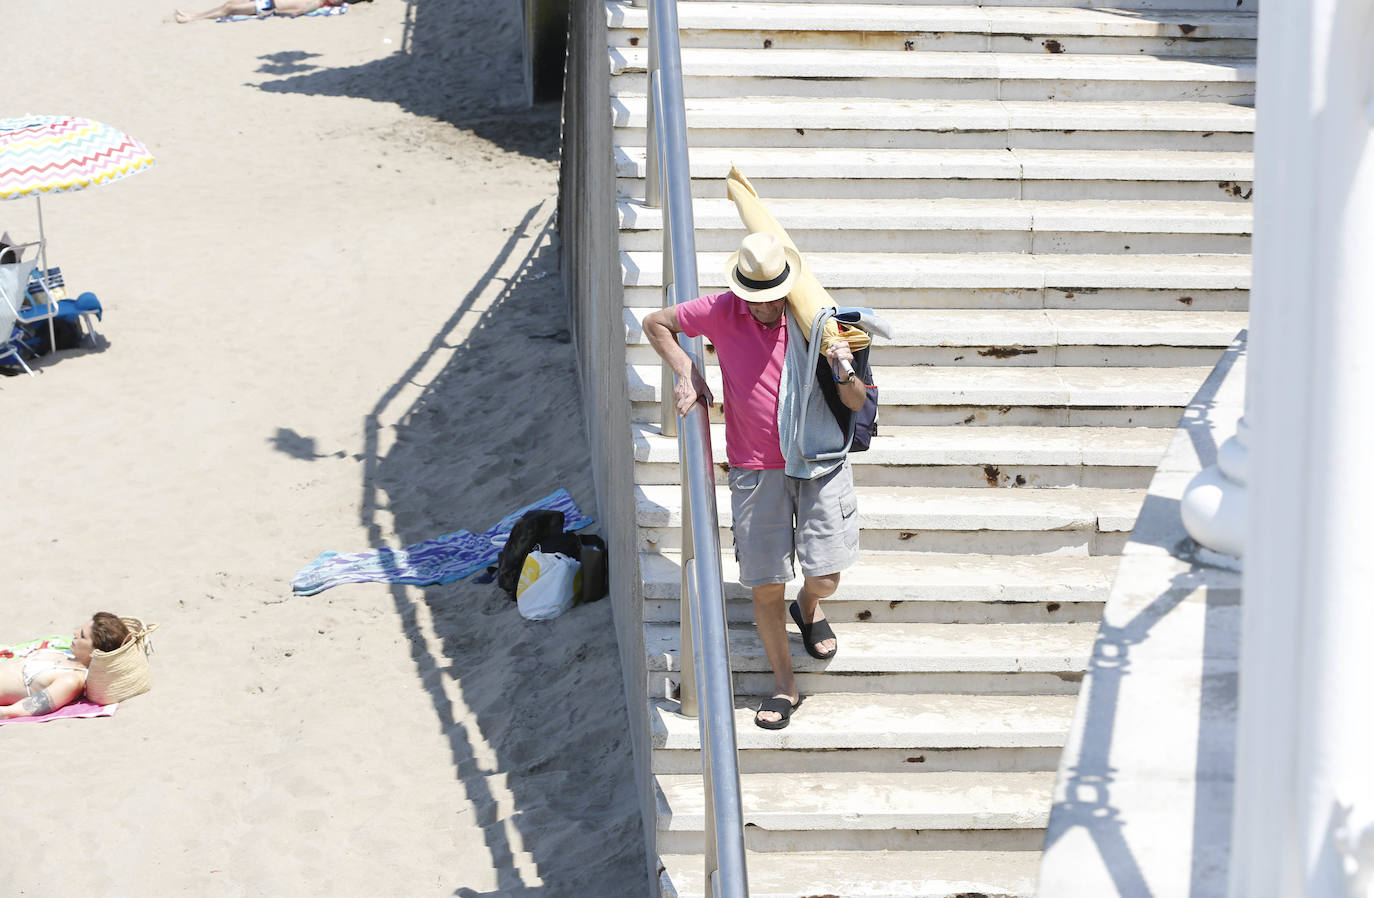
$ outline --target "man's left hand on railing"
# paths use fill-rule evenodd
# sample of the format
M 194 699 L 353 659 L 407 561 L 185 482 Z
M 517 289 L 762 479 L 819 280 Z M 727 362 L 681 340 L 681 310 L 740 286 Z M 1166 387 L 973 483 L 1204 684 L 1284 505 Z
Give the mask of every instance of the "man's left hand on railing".
M 676 313 L 676 305 L 656 310 L 645 317 L 643 324 L 643 330 L 649 343 L 675 374 L 674 401 L 678 415 L 686 415 L 698 399 L 703 400 L 708 408 L 713 404 L 713 396 L 701 373 L 691 358 L 678 344 L 676 336 L 681 330 Z

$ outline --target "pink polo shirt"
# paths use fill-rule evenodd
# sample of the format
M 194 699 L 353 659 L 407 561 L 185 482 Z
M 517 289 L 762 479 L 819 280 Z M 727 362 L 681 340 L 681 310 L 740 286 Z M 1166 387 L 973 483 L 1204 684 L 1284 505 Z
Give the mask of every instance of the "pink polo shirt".
M 728 291 L 699 298 L 676 306 L 678 324 L 689 337 L 705 336 L 715 347 L 724 385 L 723 408 L 726 430 L 727 460 L 732 467 L 751 469 L 784 468 L 778 425 L 778 397 L 787 341 L 787 324 L 782 318 L 774 327 L 766 328 L 753 318 L 745 301 Z

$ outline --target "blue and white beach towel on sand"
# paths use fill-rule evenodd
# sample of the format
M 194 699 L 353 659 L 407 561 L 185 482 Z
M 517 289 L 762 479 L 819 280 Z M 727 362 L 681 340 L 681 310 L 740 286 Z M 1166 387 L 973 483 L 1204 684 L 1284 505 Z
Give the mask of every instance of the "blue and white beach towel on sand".
M 386 548 L 356 553 L 325 552 L 297 573 L 292 582 L 294 595 L 313 595 L 340 583 L 389 582 L 420 586 L 446 583 L 465 578 L 495 562 L 514 525 L 526 512 L 537 509 L 561 510 L 565 516 L 564 531 L 580 529 L 592 523 L 593 519 L 583 514 L 565 489 L 560 488 L 546 497 L 509 514 L 481 535 L 462 530 L 399 549 Z

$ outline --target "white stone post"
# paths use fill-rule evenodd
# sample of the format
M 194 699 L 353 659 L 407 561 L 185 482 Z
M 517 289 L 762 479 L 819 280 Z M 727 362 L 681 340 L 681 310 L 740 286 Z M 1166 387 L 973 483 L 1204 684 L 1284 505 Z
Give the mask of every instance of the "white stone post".
M 1237 558 L 1244 554 L 1245 533 L 1248 523 L 1247 487 L 1249 476 L 1248 450 L 1249 434 L 1248 421 L 1242 416 L 1237 423 L 1236 433 L 1219 447 L 1217 462 L 1206 467 L 1191 480 L 1182 497 L 1180 511 L 1185 528 L 1195 541 L 1205 548 Z M 1234 562 L 1225 565 L 1234 569 Z
M 1248 501 L 1230 897 L 1237 898 L 1327 898 L 1374 895 L 1368 881 L 1374 866 L 1374 802 L 1374 706 L 1368 685 L 1374 646 L 1374 258 L 1374 0 L 1266 0 L 1259 22 L 1254 261 L 1246 414 L 1250 430 Z

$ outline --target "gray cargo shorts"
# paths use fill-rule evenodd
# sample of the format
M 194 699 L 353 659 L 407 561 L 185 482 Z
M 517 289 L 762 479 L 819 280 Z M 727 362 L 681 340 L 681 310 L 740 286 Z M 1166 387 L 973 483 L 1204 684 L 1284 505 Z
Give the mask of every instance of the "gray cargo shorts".
M 757 470 L 732 467 L 729 475 L 735 554 L 740 566 L 740 584 L 749 587 L 788 582 L 795 577 L 794 558 L 799 561 L 804 577 L 836 573 L 856 563 L 859 555 L 859 528 L 852 470 L 847 459 L 838 468 L 812 481 L 788 477 L 782 469 Z

